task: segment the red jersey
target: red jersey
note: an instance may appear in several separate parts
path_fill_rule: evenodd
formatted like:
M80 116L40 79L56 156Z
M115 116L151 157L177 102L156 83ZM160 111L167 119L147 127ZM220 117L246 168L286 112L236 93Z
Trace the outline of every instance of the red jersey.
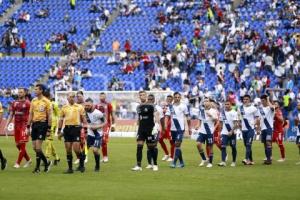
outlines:
M284 121L282 120L283 118L282 111L280 109L276 109L275 111L274 122L274 132L279 133L283 133L284 131Z
M14 121L15 125L18 124L18 125L27 124L29 117L30 105L30 101L28 100L17 100L13 102L11 106L11 110L14 114Z
M103 114L104 112L106 117L107 123L110 127L111 123L111 117L113 110L111 103L105 102L100 102L100 104L96 105L96 109L100 110Z

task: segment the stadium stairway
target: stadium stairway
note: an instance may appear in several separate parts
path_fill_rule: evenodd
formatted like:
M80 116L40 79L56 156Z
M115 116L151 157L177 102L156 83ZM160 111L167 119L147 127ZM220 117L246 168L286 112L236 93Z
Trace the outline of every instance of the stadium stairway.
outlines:
M12 6L7 10L6 11L0 18L0 24L2 24L7 20L20 8L21 8L22 4L22 0L15 0L15 4L12 5L14 6Z

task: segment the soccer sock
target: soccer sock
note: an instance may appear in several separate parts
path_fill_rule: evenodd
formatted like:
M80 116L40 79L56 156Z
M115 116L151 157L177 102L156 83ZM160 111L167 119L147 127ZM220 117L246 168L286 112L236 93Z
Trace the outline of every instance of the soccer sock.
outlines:
M210 154L210 150L208 146L206 146L206 154L208 158Z
M156 165L157 165L158 151L157 147L154 147L152 151L153 155L152 156L153 160L153 164Z
M69 169L72 170L73 169L72 164L73 160L72 162L73 158L72 154L67 154L67 161Z
M24 145L24 156L27 162L28 161L30 160L30 158L26 150L26 143L22 144Z
M19 147L19 153L17 161L17 164L20 164L24 156L25 152L25 145L24 144L20 144Z
M136 155L137 163L138 166L141 167L142 155L143 145L139 144L137 146L137 151Z
M95 167L99 169L100 167L100 154L96 153L94 153L94 155L96 166Z
M179 157L180 152L180 148L176 147L175 146L175 150L174 161L175 166L176 164L176 163Z
M178 148L178 157L181 165L182 163L183 165L183 160L181 148Z
M272 151L272 146L267 146L266 150L267 154L267 160L270 161L271 161Z
M4 157L1 150L0 151L0 160L3 161L4 159Z
M42 151L40 151L40 159L44 162L45 166L49 163L48 162L47 159Z
M171 154L171 158L174 158L175 149L175 145L173 141L171 139L170 141L171 149L170 147Z
M209 163L211 163L212 165L213 159L213 154L212 152L209 156Z
M169 155L169 154L166 144L165 145L164 141L163 138L159 139L159 142L165 154L165 155Z
M232 154L233 162L236 162L237 152L236 146L233 146L232 149Z
M247 160L248 160L252 161L250 157L252 156L250 156L251 152L251 146L250 145L246 145L246 156L245 156Z
M249 158L251 162L253 161L252 152L252 146L248 147L250 148L250 151Z
M281 159L282 157L284 160L285 156L285 149L284 145L279 145L281 155Z
M103 157L107 157L107 143L102 143L102 153Z
M150 149L148 147L147 152L147 156L148 164L151 165L152 164L151 160L152 162L152 154Z
M36 169L40 169L40 162L41 160L40 155L40 151L37 151L36 154Z
M221 152L222 162L225 162L227 153L226 152L226 147L222 147Z
M199 153L202 159L202 160L206 160L206 157L204 152L202 148L200 151L199 149Z
M82 152L80 153L79 154L80 164L79 165L80 167L84 167L85 155L85 154L86 153Z

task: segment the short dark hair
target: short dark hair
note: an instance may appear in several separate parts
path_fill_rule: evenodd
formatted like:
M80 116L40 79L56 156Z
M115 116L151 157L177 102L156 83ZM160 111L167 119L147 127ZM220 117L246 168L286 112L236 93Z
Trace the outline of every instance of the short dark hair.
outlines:
M105 93L103 92L101 92L100 95L105 95Z
M167 98L171 98L169 97L173 98L173 96L171 95L167 95Z
M93 100L90 98L88 98L84 101L87 102L93 103Z
M268 96L269 95L264 94L262 95L261 95L260 99L263 99L267 100Z
M182 95L178 92L176 92L172 95L174 96L177 95L181 96Z
M76 95L80 94L81 95L83 96L83 94L84 96L83 91L77 91Z
M141 90L140 92L139 90L139 94L143 93L147 93L146 92L145 90Z
M45 89L45 86L41 84L37 84L34 86L39 88L40 91L41 89L44 93Z
M251 96L249 94L245 94L242 98L243 100L246 96L247 97L251 100Z

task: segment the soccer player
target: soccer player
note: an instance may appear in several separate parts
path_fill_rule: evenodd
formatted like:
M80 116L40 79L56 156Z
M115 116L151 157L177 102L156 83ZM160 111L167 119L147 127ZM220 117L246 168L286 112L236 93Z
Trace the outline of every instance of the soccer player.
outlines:
M297 132L296 143L298 147L299 151L299 156L300 154L300 104L298 101L297 108L297 109L295 113L294 114L295 125L297 128ZM300 162L295 163L298 165L300 165Z
M4 170L5 169L7 165L7 161L2 152L0 148L0 156L1 170ZM3 116L3 108L1 102L0 103L0 124L1 124Z
M80 135L80 147L82 152L84 152L85 156L85 163L89 162L88 161L88 151L86 141L86 137L84 128L82 128ZM84 95L82 91L78 91L76 94L76 103L82 105L84 109L85 104ZM75 164L79 164L80 159L78 156L74 163Z
M199 107L199 120L197 126L196 124L196 129L199 129L199 135L197 139L197 148L202 159L201 164L200 162L199 166L203 166L208 162L207 166L206 167L210 168L214 165L212 165L213 159L213 149L214 137L213 133L215 129L215 124L218 119L218 113L216 109L212 108L212 102L207 98L205 98L203 102L204 109L203 107ZM209 160L207 160L207 159L204 152L203 146L206 142L210 155L209 153Z
M283 144L284 134L284 121L283 115L281 110L280 105L278 101L276 101L274 102L275 110L274 122L273 139L272 137L273 142L276 142L280 150L281 158L278 160L276 161L280 162L284 162L285 160L285 148Z
M177 161L179 158L179 162L180 162L178 166L179 168L183 168L185 166L184 163L181 149L181 145L184 134L184 133L186 129L187 128L191 134L189 114L188 109L188 108L185 104L181 103L181 95L179 92L175 92L173 95L174 100L173 104L170 104L168 110L166 114L167 117L168 115L171 119L171 134L172 140L175 145L175 150L174 159L170 166L171 168L175 168L176 166ZM184 126L187 120L188 127Z
M161 107L159 105L155 104L155 96L153 94L149 94L148 97L148 104L151 104L155 106L155 109L158 115L158 117L160 121L161 122L163 118L163 111ZM147 149L147 153L148 167L147 165L146 169L153 169L153 164L151 163L155 161L153 161L152 151L154 151L150 148ZM158 152L157 147L157 140L155 142L154 140L152 146L155 150L155 152ZM161 127L159 128L159 132L158 134L162 133L161 132ZM158 139L157 137L156 139Z
M20 165L23 158L25 158L26 162L24 166L23 167L25 168L29 166L32 162L26 150L26 144L28 141L29 136L27 134L26 128L28 123L30 106L30 101L25 98L26 93L24 88L19 88L18 91L18 100L12 102L11 108L10 110L10 114L7 122L6 129L8 129L8 126L12 121L14 117L14 134L16 146L19 152L18 158L14 166L14 168L20 168Z
M247 94L242 97L242 104L238 109L239 119L241 122L241 126L244 145L246 149L245 155L245 159L242 162L246 165L252 165L254 164L253 160L252 151L252 144L254 136L255 131L254 130L255 127L258 128L260 124L259 114L257 108L253 105L251 103L251 99L250 95Z
M101 142L103 135L103 133L102 128L106 125L106 121L104 113L96 109L93 105L93 100L89 98L85 100L85 105L86 117L88 125L87 132L87 145L88 149L92 146L95 160L95 167L94 171L99 173L100 169L100 149L102 142Z
M37 84L35 87L35 94L36 96L31 102L29 118L27 128L28 133L30 133L30 126L31 128L31 135L33 148L36 153L36 166L34 170L33 169L33 173L40 173L40 164L41 160L43 161L45 168L44 167L44 172L48 172L50 170L51 162L47 160L42 150L42 146L43 142L45 139L47 134L50 134L51 128L51 102L42 94L45 92L45 88L42 84Z
M105 116L106 120L106 127L105 125L103 129L102 146L101 144L103 158L102 162L108 162L108 155L107 146L109 139L109 134L110 130L114 131L115 129L115 119L112 104L106 101L106 94L102 92L101 94L100 92L100 103L95 107L107 116Z
M232 161L231 166L234 167L236 166L237 149L236 148L236 135L234 131L238 128L238 115L236 111L232 109L231 101L227 100L225 102L225 109L222 109L221 114L220 124L221 130L221 156L222 162L217 165L222 166L226 166L226 157L227 155L226 150L226 146L229 144L232 150Z
M257 106L260 114L260 125L257 129L261 129L261 140L264 145L265 151L266 160L264 162L265 165L269 165L273 163L271 159L272 155L272 141L273 127L273 123L275 112L275 108L269 100L269 98L267 95L263 95L260 97L261 101L261 106Z
M45 94L45 97L49 99L51 102L52 110L52 118L51 131L49 135L47 135L46 140L46 151L45 153L48 160L53 156L54 160L54 165L57 165L60 161L60 159L54 146L53 141L54 137L58 124L59 113L60 111L58 105L55 101L51 101L50 92L48 90Z
M166 113L168 109L169 106L172 105L173 100L173 96L172 95L168 95L166 101L168 102L164 105L162 105L163 113L164 118L161 121L162 129L160 134L159 135L159 142L165 154L161 160L170 162L173 161L174 155L175 145L171 138L171 120L170 116L167 116ZM164 139L169 140L170 146L170 153L168 150L166 145L164 141Z
M144 142L146 141L147 146L150 151L149 154L151 154L150 158L153 160L153 168L152 166L153 171L158 171L157 161L158 151L156 147L156 143L158 135L159 125L159 119L158 114L155 109L155 106L152 104L148 104L147 99L147 93L144 91L140 91L139 94L140 102L141 102L139 106L137 108L138 118L137 125L138 123L137 142L137 151L136 155L137 165L131 169L134 171L142 171L141 163L142 161L142 153Z
M67 96L68 103L62 107L60 117L58 129L59 135L59 140L63 135L67 157L68 169L63 173L69 174L73 174L72 158L73 160L72 152L72 148L74 149L75 153L79 159L79 165L77 170L83 173L85 169L84 165L85 155L80 146L80 137L82 126L87 124L84 108L82 105L75 103L75 93L71 92ZM62 131L63 121L65 126L64 125L63 133Z

